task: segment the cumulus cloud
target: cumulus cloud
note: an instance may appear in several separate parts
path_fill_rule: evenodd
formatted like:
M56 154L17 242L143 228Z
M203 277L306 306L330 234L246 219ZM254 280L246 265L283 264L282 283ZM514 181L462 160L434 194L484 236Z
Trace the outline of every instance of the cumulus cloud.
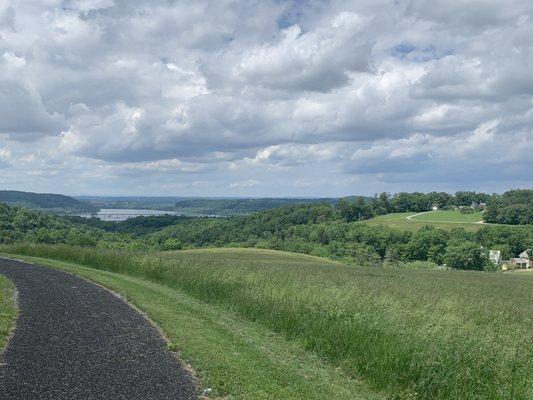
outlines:
M11 165L10 164L9 162L10 156L10 152L7 150L0 148L0 168L6 168Z
M146 0L49 0L35 3L4 0L0 2L0 156L2 185L21 189L91 193L129 193L141 186L162 194L337 195L399 189L430 189L431 178L444 189L473 188L483 190L503 190L508 186L531 185L530 158L533 135L533 18L533 3L516 0L503 3L496 0L409 2L332 0L316 2L283 1L245 2L236 0L151 2Z
M62 116L56 113L51 114L45 108L38 92L20 82L5 79L0 81L0 133L7 134L9 138L16 140L23 141L33 140L43 135L55 135L65 125Z
M356 71L365 72L369 70L372 41L370 37L364 34L366 22L362 17L354 13L341 12L330 21L326 26L304 33L298 25L294 25L283 30L273 43L269 43L246 50L241 59L234 68L234 75L245 78L248 82L278 89L287 90L327 91L345 84L349 81L349 73Z

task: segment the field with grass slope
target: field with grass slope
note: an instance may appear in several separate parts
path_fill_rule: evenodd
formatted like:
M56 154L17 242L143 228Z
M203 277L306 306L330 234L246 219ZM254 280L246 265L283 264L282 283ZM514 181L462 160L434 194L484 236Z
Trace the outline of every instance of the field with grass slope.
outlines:
M6 344L8 336L12 329L13 328L16 315L16 310L13 298L14 288L10 281L7 278L0 274L0 353L2 352Z
M421 271L350 267L317 258L281 252L247 249L216 249L153 253L130 253L59 246L16 245L0 248L5 253L29 255L79 264L92 269L56 262L55 265L89 277L121 293L149 314L165 331L206 383L216 394L239 398L365 398L368 387L393 399L530 399L532 395L533 277L525 275L460 271ZM269 356L271 362L256 368L243 358L252 343L254 349ZM205 324L217 323L217 314L234 318L246 328L233 327L230 321L222 328L198 330ZM279 394L301 385L301 390L310 389L323 397L308 397L304 392L287 396ZM248 345L237 348L227 345L227 339L238 338ZM204 307L212 312L209 318L195 320ZM191 319L174 323L183 309ZM298 369L299 356L314 362ZM156 292L141 296L134 293L144 291L143 286ZM275 375L273 388L263 374ZM218 350L216 367L209 368ZM130 290L124 281L138 286ZM291 347L298 352L284 354ZM240 387L241 373L246 378ZM279 345L271 347L270 338ZM212 351L202 352L204 345ZM329 393L346 393L346 397ZM364 383L354 390L356 382ZM258 378L260 388L253 383Z
M288 340L281 334L277 334L227 308L203 302L174 287L125 274L119 274L99 269L89 268L79 264L28 256L8 256L60 269L91 280L119 294L127 301L148 315L162 330L170 342L169 348L194 369L194 373L199 379L202 390L211 389L210 396L204 398L243 400L319 400L328 399L351 400L385 400L385 395L370 389L367 384L349 376L305 349L296 342ZM305 257L288 257L289 264L305 262ZM232 253L244 262L248 257L238 253ZM250 259L256 259L257 255L251 255ZM309 256L310 262L318 262ZM266 255L275 260L274 255Z
M477 223L482 220L481 213L463 214L458 211L439 210L422 213L409 212L401 213L395 213L383 215L367 220L360 222L371 225L384 225L395 228L404 229L412 231L416 231L424 226L429 225L448 230L454 229L460 227L472 232L479 231L485 224Z
M478 223L483 221L483 216L482 212L476 212L468 214L461 213L460 211L454 210L440 210L436 211L431 211L424 213L420 213L411 217L411 219L416 221L435 222L467 223Z

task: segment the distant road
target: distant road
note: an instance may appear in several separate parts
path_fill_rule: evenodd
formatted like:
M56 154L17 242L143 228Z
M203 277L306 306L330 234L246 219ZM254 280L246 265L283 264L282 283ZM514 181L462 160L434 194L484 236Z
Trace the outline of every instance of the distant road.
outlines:
M426 214L431 212L433 211L427 211L423 212L420 212L416 214L411 215L406 217L407 220L412 220L412 218L420 215Z
M22 399L85 400L108 399L141 400L197 399L196 389L190 375L166 349L166 344L157 331L144 317L110 292L85 280L61 271L11 260L0 258L0 272L12 280L18 290L19 316L15 333L0 361L0 400Z

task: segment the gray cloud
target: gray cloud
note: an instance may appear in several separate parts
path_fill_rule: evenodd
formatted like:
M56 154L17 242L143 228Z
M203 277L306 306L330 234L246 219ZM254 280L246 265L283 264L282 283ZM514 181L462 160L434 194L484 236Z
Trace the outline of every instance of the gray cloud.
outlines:
M432 176L445 188L471 184L504 189L505 182L532 184L528 174L533 133L533 80L530 72L533 68L533 5L519 0L503 3L495 0L457 1L322 1L175 1L161 2L114 0L23 2L4 0L0 5L0 137L2 185L28 189L67 185L65 191L128 193L142 181L150 190L170 194L240 194L337 195L378 190L403 183L427 189Z
M44 107L38 93L31 88L25 87L22 83L10 80L0 80L0 133L7 134L10 138L21 141L25 141L32 140L43 135L49 135L58 134L61 129L66 126L62 118L58 113L50 114Z

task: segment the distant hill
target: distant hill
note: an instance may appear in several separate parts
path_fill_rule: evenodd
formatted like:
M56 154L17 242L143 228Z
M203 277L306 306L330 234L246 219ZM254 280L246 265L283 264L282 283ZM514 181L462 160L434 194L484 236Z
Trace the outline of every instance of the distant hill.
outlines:
M225 216L249 214L256 212L288 205L326 203L332 205L338 203L338 198L195 198L173 197L134 197L76 196L78 200L84 201L96 207L103 209L152 209L172 211L194 216L204 215ZM353 196L347 199L353 200Z
M239 215L252 213L285 206L300 204L310 204L325 203L333 205L339 200L335 198L260 198L220 199L204 199L198 198L196 199L186 199L180 200L175 203L175 207L177 211L192 213L199 213L211 215Z
M75 198L100 209L150 209L171 211L175 211L175 202L184 198L182 197L153 197L131 196L76 196Z
M9 205L16 205L26 207L32 209L48 211L56 213L89 213L98 211L98 208L92 205L68 196L56 194L46 194L6 190L0 190L0 201Z

